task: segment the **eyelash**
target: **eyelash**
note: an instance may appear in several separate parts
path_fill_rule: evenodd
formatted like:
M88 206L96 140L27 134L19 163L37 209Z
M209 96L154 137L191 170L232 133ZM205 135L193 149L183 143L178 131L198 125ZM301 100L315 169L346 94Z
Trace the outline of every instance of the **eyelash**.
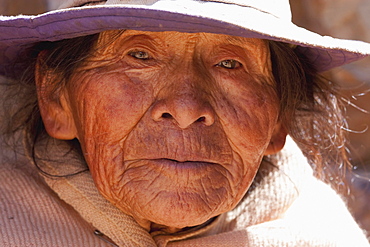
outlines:
M220 67L231 70L234 69L236 69L242 66L242 64L236 60L232 59L226 59L228 60L223 60L216 65L216 67ZM151 59L151 58L148 52L143 51L139 50L128 51L128 55L136 59L141 60L147 60ZM229 66L225 65L225 63L231 65Z
M143 51L139 50L135 50L128 52L128 55L136 59L143 60L149 60L151 58L148 52Z

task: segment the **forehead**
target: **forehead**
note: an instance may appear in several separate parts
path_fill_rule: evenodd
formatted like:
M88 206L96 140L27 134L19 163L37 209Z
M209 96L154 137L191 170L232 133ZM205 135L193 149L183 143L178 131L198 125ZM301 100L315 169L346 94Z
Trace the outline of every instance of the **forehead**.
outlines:
M163 48L167 47L170 45L181 45L208 46L229 45L233 45L247 49L267 48L267 41L261 39L240 37L221 34L203 33L185 33L172 31L162 32L137 31L133 30L128 30L120 31L114 30L116 31L106 31L101 33L99 41L102 42L112 42L117 44L121 44L128 41L142 41L150 43L161 46L166 44Z

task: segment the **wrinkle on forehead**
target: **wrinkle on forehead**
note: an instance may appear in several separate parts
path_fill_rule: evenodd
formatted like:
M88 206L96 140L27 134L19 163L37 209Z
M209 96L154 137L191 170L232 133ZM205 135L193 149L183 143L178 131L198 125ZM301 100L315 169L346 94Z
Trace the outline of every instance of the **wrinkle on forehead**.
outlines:
M262 48L263 47L268 48L267 41L265 40L254 38L248 38L221 34L203 33L183 33L174 31L156 32L152 32L129 30L112 30L108 31L105 31L101 33L99 38L98 45L102 45L107 46L107 44L111 44L116 43L117 39L123 36L127 35L126 38L120 39L120 42L125 42L128 38L138 36L142 36L148 39L147 41L159 44L163 42L158 42L158 40L163 39L164 36L167 40L167 42L179 42L177 41L185 42L190 45L198 46L200 41L205 42L210 42L210 44L214 44L227 43L239 46L248 49L254 49L258 47Z

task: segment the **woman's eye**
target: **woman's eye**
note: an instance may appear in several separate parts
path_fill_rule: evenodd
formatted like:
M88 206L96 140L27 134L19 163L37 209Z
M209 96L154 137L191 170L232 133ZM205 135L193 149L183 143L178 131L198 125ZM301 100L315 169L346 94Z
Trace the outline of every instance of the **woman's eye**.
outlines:
M148 60L150 57L148 53L143 51L130 51L132 52L127 53L131 56L137 59L146 60Z
M224 60L217 64L217 66L222 67L228 69L234 69L242 65L237 61L232 59L227 59L229 60Z

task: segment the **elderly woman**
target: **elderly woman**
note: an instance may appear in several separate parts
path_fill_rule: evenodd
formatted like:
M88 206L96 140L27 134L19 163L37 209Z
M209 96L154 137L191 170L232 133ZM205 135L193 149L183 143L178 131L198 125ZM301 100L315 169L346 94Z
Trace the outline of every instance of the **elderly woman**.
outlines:
M0 72L8 78L3 89L7 95L5 112L12 116L6 132L23 138L27 155L31 162L22 159L8 160L0 167L1 246L351 246L369 246L365 236L352 218L338 195L327 185L314 177L313 173L340 189L344 171L348 165L342 130L344 124L334 86L320 77L318 73L359 59L370 53L369 44L322 37L293 25L290 21L289 4L285 1L136 1L79 1L67 0L59 10L38 16L2 17L0 27Z

